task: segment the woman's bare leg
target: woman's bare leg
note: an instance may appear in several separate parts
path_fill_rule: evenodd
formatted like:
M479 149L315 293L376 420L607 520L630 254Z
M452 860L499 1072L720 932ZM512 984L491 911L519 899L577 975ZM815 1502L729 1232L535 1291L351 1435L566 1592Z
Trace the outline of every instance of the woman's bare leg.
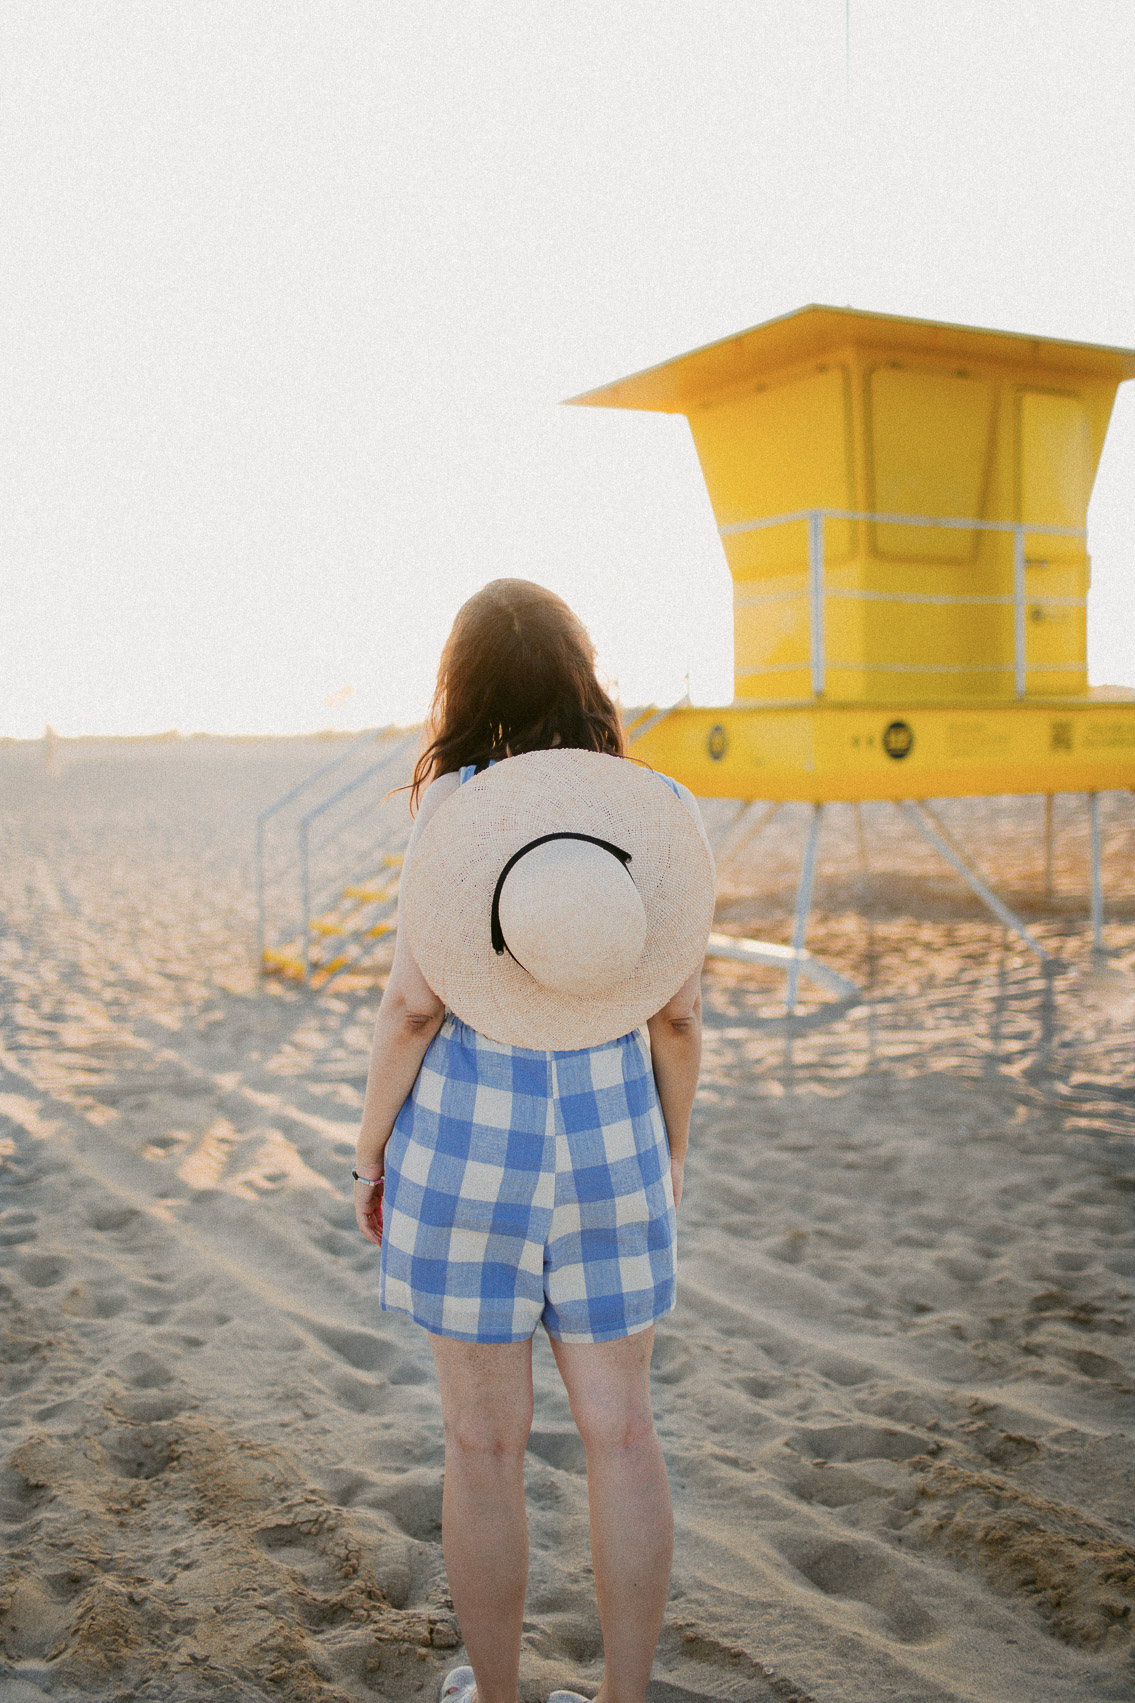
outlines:
M507 1344L471 1343L430 1335L440 1385L446 1444L442 1532L443 1550L451 1592L468 1656L477 1680L477 1703L516 1703L528 1559L524 1490L524 1456L532 1418L531 1341Z
M643 1703L666 1605L673 1548L673 1520L666 1468L654 1429L650 1397L649 1370L654 1331L653 1327L632 1336L605 1344L551 1343L586 1450L592 1555L605 1654L605 1676L598 1695L599 1703Z

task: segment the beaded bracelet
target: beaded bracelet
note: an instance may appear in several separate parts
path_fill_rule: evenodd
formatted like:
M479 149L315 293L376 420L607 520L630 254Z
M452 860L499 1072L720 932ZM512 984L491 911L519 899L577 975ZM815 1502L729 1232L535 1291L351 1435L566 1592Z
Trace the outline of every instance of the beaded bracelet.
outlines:
M373 1188L382 1188L384 1181L383 1175L376 1179L372 1179L361 1175L353 1168L351 1174L355 1182L362 1182Z

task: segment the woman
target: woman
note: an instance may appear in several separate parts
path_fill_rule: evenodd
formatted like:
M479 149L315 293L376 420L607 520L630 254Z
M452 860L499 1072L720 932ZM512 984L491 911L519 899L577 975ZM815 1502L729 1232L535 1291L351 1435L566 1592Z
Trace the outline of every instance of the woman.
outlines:
M446 1435L442 1551L470 1664L447 1679L442 1703L516 1703L527 1566L523 1463L532 1416L531 1337L537 1321L545 1325L586 1451L593 1564L606 1659L600 1703L642 1703L662 1622L672 1557L672 1516L666 1470L652 1421L649 1380L654 1320L673 1305L674 1229L700 1060L700 968L712 907L712 864L696 804L687 790L626 761L619 713L596 679L593 648L581 623L557 596L527 581L495 580L462 606L442 656L426 748L414 771L411 804L421 801L404 868L396 953L376 1025L355 1174L355 1208L362 1235L383 1248L382 1301L426 1325L437 1369ZM466 906L475 927L467 945L454 946Z

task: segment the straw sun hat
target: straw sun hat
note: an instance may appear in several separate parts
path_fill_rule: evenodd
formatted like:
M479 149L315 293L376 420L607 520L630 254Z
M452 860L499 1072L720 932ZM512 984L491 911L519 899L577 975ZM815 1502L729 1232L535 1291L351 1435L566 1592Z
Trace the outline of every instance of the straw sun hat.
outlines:
M459 1018L492 1039L526 1048L568 1050L603 1044L636 1028L661 1008L702 961L714 908L713 859L701 824L661 777L620 757L557 748L522 754L497 763L463 785L440 806L421 834L400 886L400 923L427 984Z

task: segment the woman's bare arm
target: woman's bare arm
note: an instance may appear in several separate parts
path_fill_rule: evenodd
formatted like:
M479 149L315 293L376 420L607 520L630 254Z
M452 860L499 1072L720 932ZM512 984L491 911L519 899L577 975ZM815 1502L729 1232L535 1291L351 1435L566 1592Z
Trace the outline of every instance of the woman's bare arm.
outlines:
M426 1052L441 1024L445 1007L426 983L403 933L398 933L392 970L378 1012L372 1046L362 1121L356 1149L356 1170L372 1179L382 1176L385 1147L402 1106L413 1085ZM381 1241L381 1194L362 1183L355 1183L356 1217L362 1234L378 1246ZM424 827L441 803L458 787L458 776L446 775L433 782L425 793L405 859L408 864Z
M700 966L660 1011L648 1021L653 1069L670 1148L672 1178L676 1207L680 1202L684 1179L684 1163L688 1146L690 1121L699 1076L701 1052L701 971Z
M684 1180L684 1163L688 1146L690 1121L700 1070L702 1020L700 965L661 1011L647 1022L655 1077L669 1142L675 1205L680 1203ZM696 798L686 786L676 782L680 798L696 824L712 861L712 852Z

